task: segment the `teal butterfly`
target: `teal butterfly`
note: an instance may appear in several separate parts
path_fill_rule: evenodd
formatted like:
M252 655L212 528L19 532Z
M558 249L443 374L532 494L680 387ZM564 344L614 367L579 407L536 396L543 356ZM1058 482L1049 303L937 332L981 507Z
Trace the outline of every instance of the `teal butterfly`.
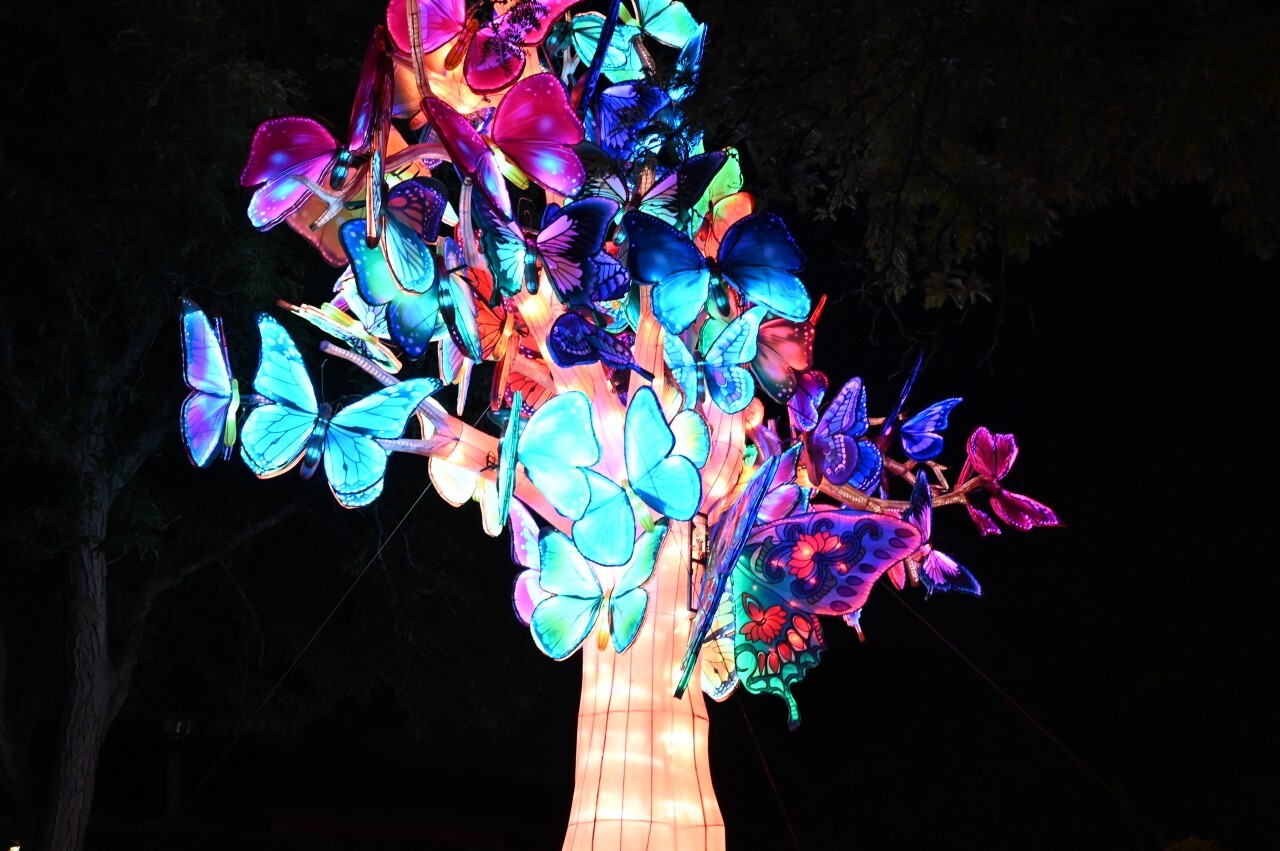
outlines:
M592 420L590 401L582 391L571 391L554 396L537 409L524 425L516 442L516 458L524 467L527 476L557 512L568 519L577 520L583 516L592 497L587 468L599 462L601 453ZM513 407L513 416L519 415Z
M254 379L254 390L269 401L252 410L241 431L241 456L257 477L266 478L281 475L300 463L303 478L310 477L323 459L326 478L337 501L348 508L368 505L381 494L389 451L377 441L402 437L409 417L420 403L443 385L437 378L418 378L388 386L332 414L329 404L318 404L303 360L290 336L276 320L263 312L257 316L262 343L260 363Z
M755 359L760 325L765 312L760 306L743 312L726 326L710 345L704 356L694 356L678 336L671 334L664 335L664 352L673 377L684 393L684 407L691 408L699 404L705 391L715 405L728 414L740 412L749 405L755 394L755 382L750 371L743 365Z
M652 387L644 386L632 395L627 409L623 435L626 479L621 485L594 471L586 471L590 492L590 503L572 528L573 542L583 557L601 565L620 565L630 560L635 543L636 509L640 510L643 525L652 527L645 506L670 519L685 521L692 519L698 511L702 495L700 468L706 463L710 450L710 435L705 421L694 411L680 411L668 425Z
M645 76L645 56L636 45L636 37L643 35L671 48L682 49L701 31L701 27L680 0L637 0L635 15L624 7L620 7L618 18L603 61L601 73L614 83L640 79ZM574 49L584 62L589 63L598 48L605 16L594 12L576 15L571 22L571 37Z
M388 192L385 228L374 246L370 244L367 222L362 218L346 222L339 228L339 238L356 278L358 293L371 306L386 306L390 336L410 358L417 359L424 354L430 342L443 332L437 284L439 275L435 256L430 247L438 238L438 231L447 203L443 185L433 179L416 178L399 183Z
M612 581L607 587L601 583L600 575L563 533L549 528L542 530L539 539L540 568L537 579L542 592L548 595L537 604L530 619L531 632L537 646L552 659L563 660L574 653L596 626L603 608L607 619L601 627L596 646L603 651L611 640L616 653L624 653L634 641L643 623L648 607L648 593L643 587L653 575L658 552L668 527L664 522L643 535L634 548L631 559L620 569L606 569Z
M643 61L634 46L634 39L642 35L639 27L617 21L605 53L601 67L601 74L613 83L644 79L645 73ZM605 18L599 12L587 12L573 16L570 26L570 37L574 50L585 63L590 63L598 48Z

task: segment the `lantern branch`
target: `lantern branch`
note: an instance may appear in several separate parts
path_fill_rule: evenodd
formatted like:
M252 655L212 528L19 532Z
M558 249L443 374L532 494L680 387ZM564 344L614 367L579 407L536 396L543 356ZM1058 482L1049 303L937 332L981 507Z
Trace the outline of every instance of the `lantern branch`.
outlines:
M438 458L470 471L491 481L495 481L499 448L497 438L451 416L433 399L429 398L420 403L415 413L430 426L424 430L425 438L380 439L378 443L388 450ZM557 512L523 472L518 471L514 496L541 516L548 523L567 534L572 523ZM326 341L319 344L322 352L354 364L385 386L397 384L400 380L363 356Z
M879 514L889 514L900 515L910 507L909 501L877 498L847 485L835 485L825 479L815 486L808 477L806 470L806 486L815 487L821 493L851 508L870 511ZM934 508L949 505L968 505L968 493L976 488L981 482L975 478L958 485L954 489L934 494L933 503Z

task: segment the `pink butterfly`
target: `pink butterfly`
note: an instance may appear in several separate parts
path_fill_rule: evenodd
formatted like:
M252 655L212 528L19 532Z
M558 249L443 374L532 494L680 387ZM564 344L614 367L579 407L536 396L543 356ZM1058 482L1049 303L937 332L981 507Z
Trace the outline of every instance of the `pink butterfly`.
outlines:
M573 147L584 139L584 126L570 106L563 86L552 73L541 73L520 80L505 95L492 116L486 136L478 132L470 121L442 100L433 97L423 98L423 107L460 175L477 183L488 199L509 220L512 216L510 200L495 151L499 152L508 165L516 167L505 171L518 186L530 179L546 189L564 196L575 196L586 181L586 171Z
M1008 474L1017 456L1018 448L1013 434L993 434L985 427L979 427L971 436L967 445L968 456L960 475L960 483L975 478L979 480L981 488L988 493L990 510L1007 525L1025 531L1038 526L1063 526L1055 513L1047 506L1031 498L1005 489L1000 481ZM989 514L969 502L966 506L971 517L982 535L1000 534L1001 530Z
M446 69L451 70L461 63L465 82L473 91L483 94L498 92L508 87L523 75L526 63L526 48L541 45L550 29L577 0L552 0L546 3L525 2L513 4L511 9L482 26L474 10L468 10L464 0L391 0L387 8L387 24L392 40L400 51L411 54L414 48L408 22L408 2L417 2L422 54L430 54L453 42L445 61Z
M255 130L247 161L240 177L241 186L256 188L247 211L252 225L262 231L273 228L302 206L312 195L308 180L313 187L327 178L329 189L341 190L351 184L353 176L378 145L380 132L387 124L385 113L390 109L390 91L391 59L387 50L385 28L376 26L370 40L356 93L345 142L341 144L320 122L300 116L282 116L265 121Z

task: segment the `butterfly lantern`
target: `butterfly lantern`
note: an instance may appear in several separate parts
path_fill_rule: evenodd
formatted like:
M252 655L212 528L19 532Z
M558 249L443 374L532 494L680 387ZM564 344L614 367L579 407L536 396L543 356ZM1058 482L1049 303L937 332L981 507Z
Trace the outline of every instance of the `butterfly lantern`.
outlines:
M323 402L294 338L274 315L258 314L259 360L247 392L235 375L221 325L187 298L179 305L186 396L179 411L180 440L197 468L237 454L257 478L321 472L338 504L356 510L379 498L394 453L425 455L427 475L442 500L472 515L489 536L511 535L513 610L541 652L558 661L584 651L584 690L593 703L645 714L626 730L641 730L688 709L690 695L722 700L739 690L781 697L790 727L801 717L792 690L821 660L831 622L861 628L872 593L922 592L945 606L983 592L972 572L939 546L947 507L964 505L981 534L1061 524L1053 510L1004 486L1019 449L1012 436L977 428L963 447L967 457L954 485L943 478L945 456L960 448L944 438L960 397L907 409L924 357L918 358L887 417L873 419L863 374L839 384L815 358L815 339L826 296L811 297L801 277L808 259L788 224L745 191L742 162L733 148L706 148L680 111L697 79L708 31L679 0L625 0L613 21L570 0L469 5L465 0L391 0L367 47L347 128L336 135L312 118L287 116L265 120L253 135L240 183L251 192L248 219L264 232L287 220L332 265L344 267L336 285L320 297L278 302L284 321L304 321L330 338L320 348L383 385L365 394ZM655 741L684 740L674 728L653 733ZM646 756L655 773L671 754ZM605 751L580 758L603 766ZM606 748L591 734L582 748ZM488 398L467 398L472 383Z

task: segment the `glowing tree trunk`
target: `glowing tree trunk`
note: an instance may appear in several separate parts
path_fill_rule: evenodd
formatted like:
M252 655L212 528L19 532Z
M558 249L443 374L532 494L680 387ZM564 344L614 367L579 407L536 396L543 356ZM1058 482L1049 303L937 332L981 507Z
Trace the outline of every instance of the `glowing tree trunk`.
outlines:
M724 825L712 786L708 758L708 719L701 691L694 685L681 700L672 695L689 632L688 585L689 523L674 523L668 531L654 577L649 584L650 612L635 643L626 654L617 655L610 644L601 652L589 642L583 649L583 679L578 725L575 790L564 849L723 849Z
M692 621L690 604L691 523L671 522L660 552L655 573L645 588L650 597L646 619L633 645L621 656L608 644L601 650L590 637L583 646L583 681L579 712L575 787L564 849L654 849L692 851L724 849L724 824L712 786L708 756L708 719L696 672L682 698L673 696ZM530 330L530 339L542 343L548 371L539 377L560 393L578 390L589 395L602 458L596 469L618 481L624 476L623 427L625 408L599 367L566 369L555 366L545 349L546 332L562 309L544 286L538 295L519 294L513 301ZM387 446L439 457L492 478L498 441L426 403L423 408L435 434L425 441L387 441ZM704 412L711 435L711 453L702 470L702 510L714 522L718 508L738 481L743 466L744 416L726 415L709 406ZM637 362L663 380L662 329L651 314L646 291L642 296L642 317L633 352ZM555 512L523 473L518 478L515 495L548 524L567 533L572 523ZM364 362L360 365L385 382L396 380ZM354 360L337 347L324 345L325 352Z

